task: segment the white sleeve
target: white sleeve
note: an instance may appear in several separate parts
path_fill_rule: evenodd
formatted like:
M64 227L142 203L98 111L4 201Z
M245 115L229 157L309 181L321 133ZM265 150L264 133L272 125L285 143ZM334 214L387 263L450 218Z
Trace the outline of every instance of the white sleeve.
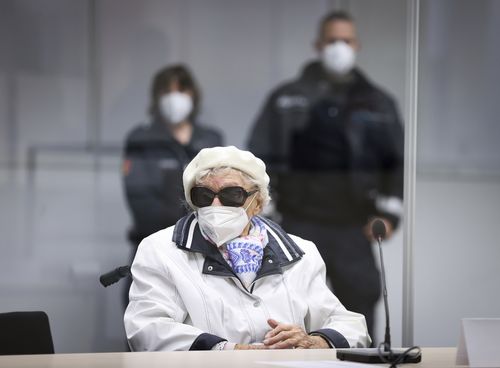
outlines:
M223 339L213 335L207 334L203 331L188 324L184 323L187 317L186 309L173 282L168 265L161 264L154 252L153 242L146 238L140 245L132 266L133 281L130 290L129 296L130 300L124 316L124 324L131 351L159 351L188 350L193 349L193 344L205 345L199 349L209 349Z
M368 334L365 318L362 314L349 311L343 306L339 300L328 288L326 284L326 270L324 262L315 246L308 248L303 260L307 260L307 266L310 271L305 273L309 278L307 293L309 312L306 318L306 325L307 331L314 334L318 334L325 338L335 347L367 347L371 344L371 340Z

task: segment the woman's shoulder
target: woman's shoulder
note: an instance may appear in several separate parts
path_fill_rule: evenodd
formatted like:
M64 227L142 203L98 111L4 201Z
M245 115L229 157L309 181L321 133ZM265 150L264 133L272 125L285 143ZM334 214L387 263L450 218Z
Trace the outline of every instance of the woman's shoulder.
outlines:
M291 234L288 234L291 239L301 248L304 253L303 259L304 258L310 260L314 260L318 258L318 257L322 259L322 258L314 242L311 241L303 238L299 236Z
M210 126L201 125L197 123L194 125L193 140L196 140L197 145L201 145L207 147L219 146L223 145L223 134L216 128Z
M158 139L158 134L154 132L153 128L151 123L140 123L130 129L126 135L125 144L127 149L142 147L147 146L150 142Z
M133 139L139 137L141 137L149 133L151 126L152 125L145 122L140 122L129 129L126 135L127 139Z
M142 252L155 253L159 252L161 253L170 252L178 248L172 240L174 228L176 226L170 226L166 228L158 231L144 238L139 245L139 250Z
M154 269L161 273L172 264L176 264L182 260L182 250L180 250L172 239L173 235L174 226L169 227L158 231L144 238L139 245L136 255L133 262L133 266L140 268Z
M308 240L296 235L288 233L288 235L299 247L305 251L309 249L316 249L316 248L315 244L312 241Z

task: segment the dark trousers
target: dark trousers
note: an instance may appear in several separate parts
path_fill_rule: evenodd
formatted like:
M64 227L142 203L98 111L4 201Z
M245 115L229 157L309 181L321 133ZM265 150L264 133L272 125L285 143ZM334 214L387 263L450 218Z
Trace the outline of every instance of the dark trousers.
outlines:
M347 225L338 226L331 224L327 225L309 222L284 216L282 223L284 230L291 234L297 235L303 238L314 242L323 258L326 265L327 274L334 292L342 304L349 310L360 313L365 316L370 336L375 341L373 334L375 306L381 293L380 274L376 265L370 241L364 236L363 229L365 224Z

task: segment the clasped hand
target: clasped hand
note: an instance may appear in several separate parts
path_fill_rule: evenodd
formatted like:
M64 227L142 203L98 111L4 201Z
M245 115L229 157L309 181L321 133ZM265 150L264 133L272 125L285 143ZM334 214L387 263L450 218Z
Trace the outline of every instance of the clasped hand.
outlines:
M264 337L263 345L236 344L235 348L240 350L261 349L320 349L329 348L329 346L325 339L320 336L313 336L309 335L300 327L296 325L286 324L280 323L270 318L267 323L270 325L271 329Z

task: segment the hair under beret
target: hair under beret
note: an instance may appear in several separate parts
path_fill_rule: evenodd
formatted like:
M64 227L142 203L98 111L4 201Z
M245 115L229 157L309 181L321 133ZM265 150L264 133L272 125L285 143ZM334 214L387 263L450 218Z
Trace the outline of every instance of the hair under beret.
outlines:
M266 171L266 167L263 161L248 151L241 150L232 145L226 147L215 147L202 149L192 160L186 167L183 173L183 183L186 200L191 207L196 207L192 204L190 193L192 187L194 186L197 173L207 169L219 167L230 167L241 171L247 174L258 182L258 186L265 203L270 200L268 187L270 179Z

